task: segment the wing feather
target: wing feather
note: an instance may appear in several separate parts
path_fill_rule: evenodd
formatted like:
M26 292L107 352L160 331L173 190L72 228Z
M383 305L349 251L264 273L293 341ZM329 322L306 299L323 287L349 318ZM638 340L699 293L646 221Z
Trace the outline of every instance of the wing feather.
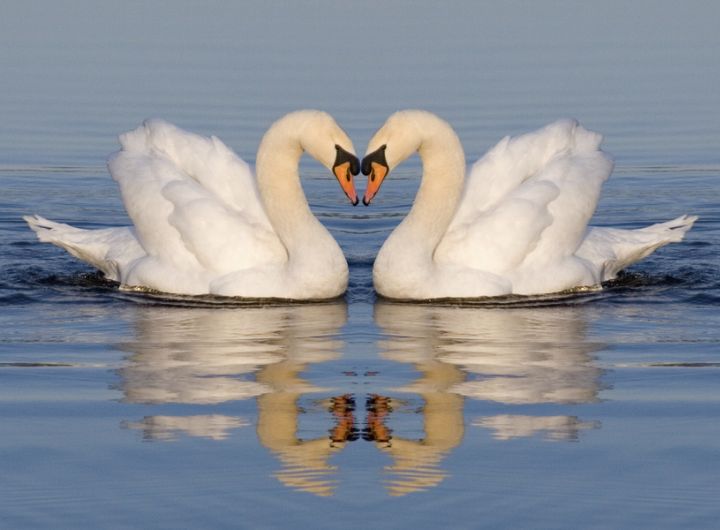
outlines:
M612 171L612 161L599 148L602 137L583 128L574 120L561 120L537 131L512 138L506 137L471 167L457 213L436 253L436 259L448 263L455 263L500 274L531 264L560 259L573 254L582 242L588 221L596 209L602 184Z
M119 184L125 205L141 243L150 257L181 270L194 269L224 273L286 260L286 251L274 232L262 206L254 176L248 165L215 137L208 138L184 131L164 121L146 121L140 128L120 136L122 149L111 157L108 164L112 176Z

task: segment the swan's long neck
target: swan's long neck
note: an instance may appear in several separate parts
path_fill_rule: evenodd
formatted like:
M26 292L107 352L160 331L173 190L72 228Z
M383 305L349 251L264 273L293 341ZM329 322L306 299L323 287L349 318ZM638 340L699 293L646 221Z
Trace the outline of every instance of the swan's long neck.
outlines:
M418 151L423 167L423 173L421 183L413 205L408 215L391 236L392 240L402 243L403 247L416 249L420 259L427 260L432 254L445 233L455 214L462 190L465 170L464 152L458 137L450 127L443 122L432 121L426 127L422 127L423 137Z
M264 136L258 151L256 163L256 171L259 190L269 219L280 239L288 251L291 263L298 266L300 261L310 261L314 259L327 262L327 249L342 253L331 235L312 213L301 185L298 167L303 152L300 135L296 123L280 123L272 127Z

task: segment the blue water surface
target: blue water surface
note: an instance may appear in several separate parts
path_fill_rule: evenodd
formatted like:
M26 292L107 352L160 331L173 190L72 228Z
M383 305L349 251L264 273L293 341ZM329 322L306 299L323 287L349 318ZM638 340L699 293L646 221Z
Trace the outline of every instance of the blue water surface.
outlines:
M715 528L720 517L720 214L720 12L714 2L448 2L198 2L9 2L0 7L0 521L1 528ZM617 160L592 224L632 229L687 213L701 216L684 241L661 249L597 292L558 299L477 305L392 303L375 297L370 271L376 250L412 204L421 168L416 157L397 168L371 208L351 208L324 168L306 158L301 166L311 208L342 245L351 266L350 288L344 299L320 304L228 304L127 293L57 247L38 243L20 216L35 213L84 228L118 227L129 222L104 160L117 146L116 135L158 116L195 132L217 135L251 163L264 130L280 115L299 108L320 108L332 113L353 139L358 155L391 111L420 107L438 113L456 127L471 163L505 135L523 133L565 116L605 135L604 148Z

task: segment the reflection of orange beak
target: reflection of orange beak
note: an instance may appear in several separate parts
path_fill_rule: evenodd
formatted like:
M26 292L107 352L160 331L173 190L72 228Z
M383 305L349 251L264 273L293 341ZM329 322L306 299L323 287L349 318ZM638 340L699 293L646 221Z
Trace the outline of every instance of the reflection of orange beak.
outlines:
M333 167L333 171L341 187L354 206L359 202L353 181L353 177L351 171L351 163L348 161Z
M388 172L388 167L378 162L371 162L370 172L366 189L363 200L364 205L368 206L378 191L384 179Z

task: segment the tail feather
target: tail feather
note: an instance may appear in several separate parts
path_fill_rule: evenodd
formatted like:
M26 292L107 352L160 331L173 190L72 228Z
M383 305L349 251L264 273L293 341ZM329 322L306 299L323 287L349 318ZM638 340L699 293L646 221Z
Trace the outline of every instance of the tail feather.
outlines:
M144 251L129 228L113 228L93 230L82 229L66 224L52 221L37 215L23 217L40 241L53 244L64 249L70 254L100 270L111 280L121 281L121 268L131 261L144 255Z
M87 230L79 229L68 224L58 223L37 215L23 216L23 218L28 224L30 228L34 231L41 242L46 242L58 244L60 240L72 234L79 235Z
M641 229L629 230L610 228L595 227L591 229L575 255L587 260L601 268L602 272L602 281L613 279L619 271L644 258L659 248L667 244L681 241L699 217L684 215L669 221L655 224Z
M639 230L650 233L656 234L664 240L663 244L681 241L686 233L692 226L699 216L683 215L667 222L654 224Z

